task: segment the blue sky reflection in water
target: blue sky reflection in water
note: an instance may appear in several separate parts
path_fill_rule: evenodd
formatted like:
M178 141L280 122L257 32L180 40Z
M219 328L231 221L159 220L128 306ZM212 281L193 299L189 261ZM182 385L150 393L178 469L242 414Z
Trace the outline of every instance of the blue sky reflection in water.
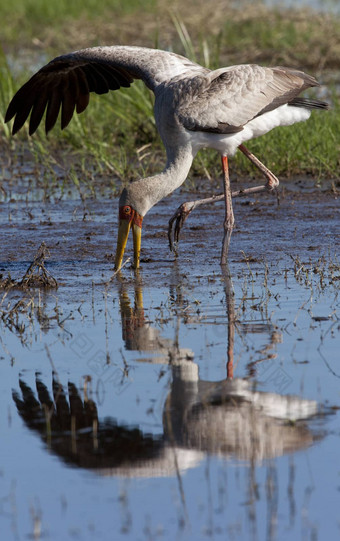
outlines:
M218 254L222 231L213 227L224 219L221 206L190 218L183 232L178 262L168 254L165 235L166 219L182 198L163 201L145 222L143 267L137 279L129 268L105 286L112 273L112 237L116 218L112 214L112 201L89 201L85 223L79 202L31 203L29 220L26 202L16 203L15 226L8 219L7 205L2 204L0 216L7 244L3 249L0 266L3 275L22 276L36 248L44 239L52 253L46 267L60 283L57 291L26 294L13 290L1 299L1 386L0 521L4 539L168 539L336 539L339 535L339 356L339 265L337 261L337 200L330 194L313 195L292 191L276 206L273 197L235 202L237 226L231 242L230 267L231 280L220 272ZM16 312L10 310L22 299Z

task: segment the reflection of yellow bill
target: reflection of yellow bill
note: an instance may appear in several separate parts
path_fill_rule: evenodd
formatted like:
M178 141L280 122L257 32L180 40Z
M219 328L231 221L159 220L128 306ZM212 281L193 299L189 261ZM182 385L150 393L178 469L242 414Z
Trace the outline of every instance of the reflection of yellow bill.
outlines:
M134 268L138 269L139 267L141 246L141 238L142 228L138 225L132 221L125 219L120 219L119 224L117 246L115 258L115 267L118 271L122 265L123 258L125 250L130 229L132 227L133 240L134 252Z

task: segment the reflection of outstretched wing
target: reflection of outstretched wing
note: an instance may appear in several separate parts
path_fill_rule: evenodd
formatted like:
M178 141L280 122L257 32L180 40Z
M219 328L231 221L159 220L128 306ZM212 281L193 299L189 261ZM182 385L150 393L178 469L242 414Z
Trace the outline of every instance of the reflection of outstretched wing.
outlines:
M34 392L23 380L19 381L22 397L17 392L13 392L13 397L20 415L30 429L35 430L53 451L65 461L84 468L99 469L114 469L118 474L120 469L127 472L131 468L141 468L145 463L152 462L162 455L164 444L161 437L158 438L143 434L138 428L119 425L114 418L107 418L103 421L99 420L95 402L87 398L82 399L76 386L70 382L67 395L63 387L53 377L53 399L44 383L38 377L36 380L37 398Z
M87 397L85 392L83 398L74 384L69 384L68 392L53 378L53 396L38 376L36 382L36 394L23 380L19 381L21 393L13 392L13 397L20 415L28 427L36 432L54 453L68 463L106 475L122 475L131 477L173 475L178 471L195 466L207 453L248 460L262 460L305 448L321 437L320 432L313 431L308 425L309 419L317 414L318 408L315 402L292 397L254 391L248 381L242 380L215 382L207 382L198 379L197 364L188 362L173 365L173 382L163 410L164 433L159 435L146 434L136 426L128 426L118 422L114 417L99 418L95 402Z

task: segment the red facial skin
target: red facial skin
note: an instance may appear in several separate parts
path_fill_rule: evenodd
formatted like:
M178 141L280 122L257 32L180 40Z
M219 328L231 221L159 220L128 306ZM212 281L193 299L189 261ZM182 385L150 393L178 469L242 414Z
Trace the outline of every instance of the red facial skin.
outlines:
M119 219L122 220L128 220L128 221L133 223L141 228L142 226L143 216L142 216L135 211L131 206L127 205L126 205L119 208Z

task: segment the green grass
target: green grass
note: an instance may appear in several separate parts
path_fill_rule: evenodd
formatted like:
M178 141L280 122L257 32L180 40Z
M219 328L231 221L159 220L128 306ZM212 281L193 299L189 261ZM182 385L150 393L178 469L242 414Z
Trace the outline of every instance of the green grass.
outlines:
M34 70L52 57L65 51L65 39L72 49L103 43L114 43L112 27L122 34L122 28L128 28L126 43L136 43L173 49L211 67L247 62L257 62L265 65L286 64L304 69L308 68L311 73L337 81L340 57L337 53L339 47L340 19L300 12L284 12L263 8L232 11L232 18L230 8L211 15L208 33L203 31L211 4L202 2L200 11L190 11L190 3L175 12L161 11L162 3L152 0L147 2L114 0L95 1L89 0L70 2L63 0L13 0L10 7L5 3L0 4L0 12L5 28L1 43L6 53L0 56L0 139L3 151L1 160L3 164L23 156L36 162L43 171L42 177L50 176L52 182L58 182L59 174L53 174L57 166L67 184L86 184L95 191L94 185L104 183L114 191L119 189L120 183L159 171L164 164L165 155L156 130L153 115L153 96L141 82L134 83L131 88L101 96L91 95L90 105L84 113L73 118L67 129L62 132L57 126L46 139L42 126L31 139L25 127L14 139L10 135L10 127L4 124L3 119L8 104L14 92L31 74L17 48L20 43L31 57ZM279 176L312 175L319 182L326 178L339 179L340 109L338 98L335 92L329 96L334 106L330 112L314 112L309 121L289 127L276 129L265 136L250 142L247 146ZM214 151L202 151L195 159L190 178L198 176L214 179L220 177L220 160ZM238 175L257 175L256 169L238 152L231 162L232 171ZM150 23L150 13L159 14ZM18 31L24 20L26 24L23 32ZM109 42L106 36L110 30L112 34ZM46 50L48 57L39 60ZM165 22L168 33L162 32ZM77 33L80 24L83 30Z
M327 178L339 179L340 157L339 132L340 110L339 102L336 101L331 111L322 112L314 111L308 121L286 127L281 127L273 130L266 135L252 141L247 145L256 155L261 156L261 160L279 176L311 175L318 181ZM248 160L238 154L235 162L240 165L241 171L248 166Z
M115 19L119 17L141 12L145 14L151 14L155 8L155 0L49 0L13 0L12 2L0 2L0 19L2 23L1 39L3 44L9 44L16 47L20 44L20 46L28 47L32 46L32 40L38 42L45 39L50 42L57 41L62 46L64 29L71 31L76 21L84 21L84 25L90 28L91 22L95 20L102 21ZM77 38L77 33L73 38Z

